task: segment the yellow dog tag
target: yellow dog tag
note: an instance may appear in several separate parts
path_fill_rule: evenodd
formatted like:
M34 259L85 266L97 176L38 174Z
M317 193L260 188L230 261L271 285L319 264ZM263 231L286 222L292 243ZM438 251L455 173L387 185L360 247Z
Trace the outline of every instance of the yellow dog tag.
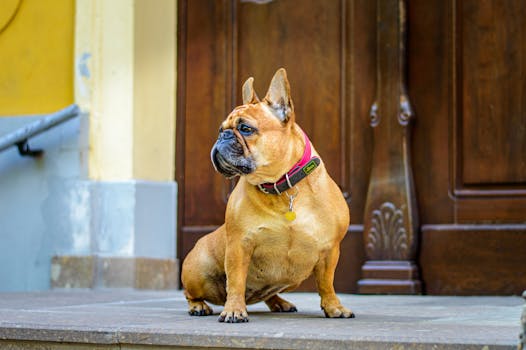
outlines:
M293 202L299 192L298 188L296 186L296 193L293 195L289 195L287 192L286 195L288 196L289 200L289 209L285 214L285 218L289 221L294 221L296 218L296 214L293 210Z
M296 218L296 213L293 211L287 211L285 214L285 218L289 221L294 221Z

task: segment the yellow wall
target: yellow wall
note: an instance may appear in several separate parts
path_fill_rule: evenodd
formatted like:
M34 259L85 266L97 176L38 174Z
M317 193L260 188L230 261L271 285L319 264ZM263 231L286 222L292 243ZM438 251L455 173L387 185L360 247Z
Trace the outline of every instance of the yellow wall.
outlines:
M133 173L135 178L160 181L167 180L173 180L175 169L175 94L176 44L176 0L156 0L154 7L151 0L135 0L134 35L134 144L141 147L134 147L134 160Z
M36 114L53 112L73 103L73 86L74 4L75 0L0 0L0 115Z
M75 73L75 83L76 101L82 109L89 112L89 177L95 180L116 181L133 179L133 92L134 77L133 72L133 0L77 0L76 13L76 28L75 61L78 62Z

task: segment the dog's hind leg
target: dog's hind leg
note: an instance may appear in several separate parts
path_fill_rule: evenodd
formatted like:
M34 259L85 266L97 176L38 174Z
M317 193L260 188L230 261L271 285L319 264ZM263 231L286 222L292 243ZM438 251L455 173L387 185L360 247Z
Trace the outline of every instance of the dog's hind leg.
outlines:
M204 301L203 300L191 299L187 297L187 299L189 307L189 311L188 311L191 316L207 316L212 314L213 312L212 308Z
M185 289L184 293L188 303L189 309L189 314L192 316L207 316L213 313L212 307L208 306L205 300L217 305L223 305L226 298L226 292L224 284L220 282L221 278L216 278L210 277L208 278L204 278L198 283L196 283L187 277L187 286Z
M188 254L183 262L181 279L185 290L184 293L188 302L189 308L189 314L193 316L204 316L211 315L213 311L206 303L205 301L218 305L224 305L226 298L226 276L224 270L224 242L223 238L224 230L223 225L221 228L201 238L196 244L194 248Z
M295 305L283 299L279 296L276 293L275 295L271 297L265 301L266 304L272 312L297 312L297 309Z

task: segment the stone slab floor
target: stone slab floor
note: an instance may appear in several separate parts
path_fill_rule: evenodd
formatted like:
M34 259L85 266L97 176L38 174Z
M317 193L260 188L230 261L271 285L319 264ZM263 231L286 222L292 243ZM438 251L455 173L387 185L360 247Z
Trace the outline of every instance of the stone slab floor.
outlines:
M291 293L283 296L298 307L298 313L269 313L263 303L249 306L250 323L228 324L216 322L222 307L214 306L214 316L202 317L188 316L186 302L181 291L162 292L123 290L57 290L46 292L17 293L0 293L0 349L189 349L212 348L241 349L479 349L516 349L521 328L520 323L523 301L521 297L464 297L340 295L342 302L356 313L356 319L325 319L319 307L319 297L313 293Z

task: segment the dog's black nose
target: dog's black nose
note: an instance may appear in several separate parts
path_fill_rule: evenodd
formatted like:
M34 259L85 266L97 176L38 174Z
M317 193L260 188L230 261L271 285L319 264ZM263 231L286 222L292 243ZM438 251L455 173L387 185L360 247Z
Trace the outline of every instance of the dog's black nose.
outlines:
M232 130L230 129L226 129L228 130L224 130L220 135L220 139L223 140L230 140L234 138L235 136Z

